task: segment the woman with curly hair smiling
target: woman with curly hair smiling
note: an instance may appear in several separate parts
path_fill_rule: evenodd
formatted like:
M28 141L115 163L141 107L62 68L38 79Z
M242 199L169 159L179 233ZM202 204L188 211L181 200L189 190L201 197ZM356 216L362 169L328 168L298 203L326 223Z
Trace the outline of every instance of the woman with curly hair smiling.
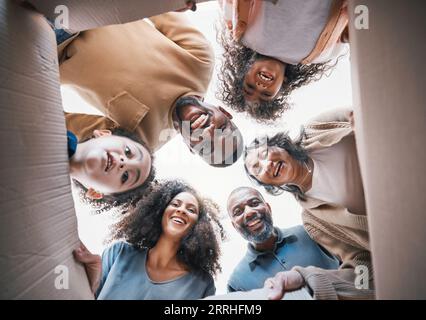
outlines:
M219 241L224 238L224 231L218 219L219 208L214 202L203 198L190 186L180 181L164 181L155 186L152 192L144 197L138 205L138 210L126 216L112 227L111 240L120 240L104 251L102 257L93 255L82 245L74 252L76 259L84 264L92 289L98 299L199 299L215 294L215 287L213 278L220 269L219 260L220 250Z
M218 39L224 50L221 68L219 74L219 89L216 96L237 112L246 112L260 122L277 119L289 107L288 98L292 91L319 78L333 67L331 63L341 54L345 46L341 43L346 41L347 12L345 0L329 0L319 1L315 0L299 1L280 0L276 1L241 1L221 0L226 27L222 27Z

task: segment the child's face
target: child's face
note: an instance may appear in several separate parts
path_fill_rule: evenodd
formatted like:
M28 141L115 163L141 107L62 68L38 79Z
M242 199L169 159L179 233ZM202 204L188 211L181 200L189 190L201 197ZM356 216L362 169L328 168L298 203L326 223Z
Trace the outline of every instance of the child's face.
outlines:
M148 150L140 144L126 137L119 136L97 132L94 138L82 143L85 144L83 150L81 157L81 169L76 172L74 177L87 188L91 188L103 194L108 194L121 193L135 188L143 184L149 175L151 168L151 156Z
M245 76L243 86L245 99L250 102L259 102L260 100L267 101L273 100L278 93L285 79L284 75L285 69L285 64L273 58L262 58L255 61Z

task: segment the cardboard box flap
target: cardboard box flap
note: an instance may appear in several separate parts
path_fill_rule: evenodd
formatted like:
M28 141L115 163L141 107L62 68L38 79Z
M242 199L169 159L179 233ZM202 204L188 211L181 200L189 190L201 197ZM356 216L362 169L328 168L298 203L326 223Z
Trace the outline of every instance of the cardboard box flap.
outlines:
M44 17L18 5L16 1L0 1L0 146L1 150L0 169L0 299L93 299L83 266L75 262L72 256L72 251L78 244L77 223L71 191L68 164L66 131L61 101L55 36Z
M181 9L186 7L186 0L161 0L151 1L129 0L94 0L86 1L64 0L28 0L36 9L47 17L51 21L65 24L65 29L69 29L75 31L81 31L107 25L124 23L133 21L160 14L166 12ZM196 1L199 2L205 2L206 0Z

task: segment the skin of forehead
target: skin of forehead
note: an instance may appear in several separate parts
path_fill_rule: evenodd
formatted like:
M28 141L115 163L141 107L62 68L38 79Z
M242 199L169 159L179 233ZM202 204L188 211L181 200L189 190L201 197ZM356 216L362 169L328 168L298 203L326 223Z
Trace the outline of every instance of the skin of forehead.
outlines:
M264 204L265 202L265 201L263 197L259 191L253 188L247 187L241 187L231 192L231 193L228 199L228 203L227 208L228 206L228 212L230 212L231 199L232 200L234 200L233 202L234 206L237 204L241 203L241 201L238 201L242 198L241 197L236 201L234 199L236 195L243 193L245 197L246 195L247 197L252 196L257 196Z

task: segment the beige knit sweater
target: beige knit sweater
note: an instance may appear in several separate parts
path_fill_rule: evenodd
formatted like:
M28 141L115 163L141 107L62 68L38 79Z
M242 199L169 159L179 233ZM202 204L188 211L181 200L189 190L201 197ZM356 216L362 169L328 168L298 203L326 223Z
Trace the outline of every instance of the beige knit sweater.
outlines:
M374 299L373 273L370 253L367 218L365 215L349 212L346 208L314 198L308 197L304 200L298 200L303 209L302 218L304 226L311 238L331 252L341 260L342 264L339 270L325 270L314 267L295 267L294 269L302 275L306 283L313 292L315 299ZM336 144L345 136L354 134L350 121L350 109L341 109L323 114L305 126L305 137L302 143L308 152ZM366 266L369 271L369 289L356 289L355 282L357 275L355 271L355 266Z

